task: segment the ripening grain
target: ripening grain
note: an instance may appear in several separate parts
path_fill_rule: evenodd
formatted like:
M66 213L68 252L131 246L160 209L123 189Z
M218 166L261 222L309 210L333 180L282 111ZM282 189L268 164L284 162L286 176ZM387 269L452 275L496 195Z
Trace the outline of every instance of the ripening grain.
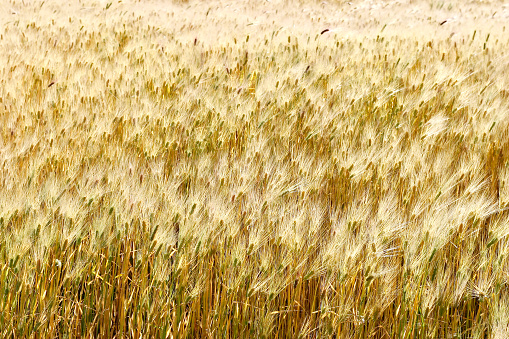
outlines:
M216 1L70 2L25 0L2 4L0 46L0 336L9 337L256 338L505 338L509 336L509 294L507 290L509 262L509 40L503 24L509 17L509 8L496 1L477 3L419 1L410 3L287 1L265 3Z

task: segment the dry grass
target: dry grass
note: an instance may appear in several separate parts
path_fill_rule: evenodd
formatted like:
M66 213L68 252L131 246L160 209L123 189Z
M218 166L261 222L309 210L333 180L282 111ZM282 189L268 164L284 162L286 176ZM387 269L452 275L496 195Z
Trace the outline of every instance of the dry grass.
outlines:
M179 2L173 4L98 2L65 6L56 1L26 2L5 5L0 38L0 332L2 337L123 337L408 338L508 338L509 296L507 289L509 262L509 87L508 38L504 27L456 30L464 23L474 23L502 3L471 4L458 20L439 25L460 4L427 2L370 7L381 16L355 25L340 27L330 6L362 18L367 2L335 3L301 2L284 14L288 4L213 3ZM395 7L400 5L403 19L415 8L437 14L438 20L412 28L415 22L384 23L385 14Z

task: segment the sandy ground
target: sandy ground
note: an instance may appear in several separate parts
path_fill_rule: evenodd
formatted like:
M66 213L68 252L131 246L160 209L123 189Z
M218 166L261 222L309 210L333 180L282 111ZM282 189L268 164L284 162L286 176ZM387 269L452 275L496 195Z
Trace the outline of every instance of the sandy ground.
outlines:
M34 22L38 25L50 24L70 30L93 26L100 28L140 21L183 40L196 39L207 45L230 41L234 38L243 39L248 35L255 37L279 32L283 35L304 36L314 36L327 29L327 35L344 37L385 35L414 36L428 38L472 35L475 30L479 36L505 34L505 25L509 25L509 3L495 0L482 1L478 0L463 1L413 0L388 1L372 0L330 1L303 0L299 1L272 0L258 1L243 0L181 1L146 0L136 1L106 1L17 0L0 3L0 33L11 27L22 30L24 25Z

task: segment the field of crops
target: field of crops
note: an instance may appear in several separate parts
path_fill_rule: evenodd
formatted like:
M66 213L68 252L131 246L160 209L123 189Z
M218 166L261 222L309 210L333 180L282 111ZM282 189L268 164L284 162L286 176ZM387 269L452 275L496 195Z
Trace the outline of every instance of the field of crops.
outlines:
M103 1L11 0L0 5L0 336L7 338L499 338L509 338L509 30L509 6L502 1L302 1Z

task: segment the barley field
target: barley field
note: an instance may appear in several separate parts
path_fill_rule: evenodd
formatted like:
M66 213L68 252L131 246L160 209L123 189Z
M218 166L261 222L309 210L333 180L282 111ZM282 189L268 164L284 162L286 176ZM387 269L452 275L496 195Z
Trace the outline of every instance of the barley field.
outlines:
M0 3L0 337L11 338L509 338L509 52L509 6L502 1L416 0L387 1L243 0L180 1L144 0L107 1L7 0Z

